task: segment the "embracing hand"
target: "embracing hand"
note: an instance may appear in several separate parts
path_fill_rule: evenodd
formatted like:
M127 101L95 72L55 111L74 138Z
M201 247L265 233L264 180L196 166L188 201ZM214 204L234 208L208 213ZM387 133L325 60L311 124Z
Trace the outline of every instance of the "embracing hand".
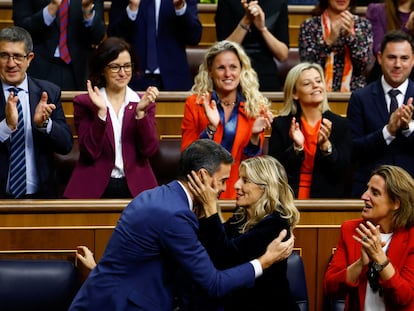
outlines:
M217 202L219 194L217 182L214 178L211 182L211 178L205 169L198 170L201 175L201 179L196 172L192 170L191 175L187 175L188 181L188 186L191 192L194 196L197 202L201 203L203 207L205 216L208 217L218 212L217 207Z

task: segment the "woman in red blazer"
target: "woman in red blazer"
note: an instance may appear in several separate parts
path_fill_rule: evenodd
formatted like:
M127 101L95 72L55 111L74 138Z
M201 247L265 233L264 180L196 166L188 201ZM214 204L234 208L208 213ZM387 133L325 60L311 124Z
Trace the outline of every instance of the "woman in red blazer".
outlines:
M183 150L194 141L198 139L212 139L227 149L232 155L234 159L229 179L227 183L227 190L221 195L221 199L235 199L234 184L238 178L238 168L241 161L245 158L261 155L264 139L264 130L271 127L273 116L269 110L270 104L269 100L260 93L257 75L251 65L250 60L239 44L225 40L216 43L207 51L202 64L201 64L192 89L193 94L186 101L183 120L181 125L182 131L182 141L181 150Z
M388 165L383 165L376 169L372 174L368 184L368 188L362 196L365 206L362 211L362 219L351 220L344 222L341 228L341 236L335 252L326 272L324 283L324 288L328 296L346 297L345 310L355 311L362 310L384 310L388 311L405 310L414 310L414 181L410 175L400 167Z
M64 194L65 198L128 198L133 197L144 190L157 186L157 181L150 165L149 158L158 150L158 136L155 124L155 100L158 94L157 88L153 87L148 88L142 98L128 86L133 74L138 69L133 65L137 64L136 57L130 45L122 39L113 37L107 39L100 45L91 61L91 80L87 82L88 93L74 97L74 118L79 140L80 157L75 167Z

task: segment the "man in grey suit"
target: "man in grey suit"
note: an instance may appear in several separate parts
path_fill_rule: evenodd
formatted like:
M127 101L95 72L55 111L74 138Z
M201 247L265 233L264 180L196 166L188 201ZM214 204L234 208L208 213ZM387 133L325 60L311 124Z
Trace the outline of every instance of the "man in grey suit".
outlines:
M414 83L408 78L414 65L414 44L411 36L404 32L398 30L389 32L385 35L377 58L382 70L382 77L378 80L361 89L354 91L351 96L348 107L347 116L350 122L355 162L352 190L352 197L360 197L365 190L372 171L381 164L387 164L399 166L407 170L414 178L414 133L413 110Z
M92 271L75 298L69 310L146 310L169 311L173 310L173 299L178 269L203 288L212 296L223 296L233 289L253 285L255 278L261 275L263 270L275 262L285 259L291 253L294 242L293 236L282 243L287 234L286 229L270 243L265 254L250 262L222 271L216 269L198 238L199 223L194 209L197 204L190 190L187 177L193 171L201 175L202 171L206 172L211 183L216 183L220 191L224 191L233 160L231 154L218 144L208 139L194 141L181 155L178 179L172 182L141 193L126 207L121 216L103 255L97 266Z
M72 150L73 138L69 125L67 124L60 99L61 92L59 87L47 81L30 78L26 72L34 56L32 41L30 35L25 29L14 26L0 30L0 75L2 90L0 97L0 198L51 198L56 197L56 176L53 158L53 153L67 154ZM21 177L20 191L16 192L10 187L15 176ZM13 174L12 163L16 163L16 159L22 159L18 165L22 170L17 174ZM13 146L20 146L21 156L15 155ZM20 140L14 138L19 131L23 131Z

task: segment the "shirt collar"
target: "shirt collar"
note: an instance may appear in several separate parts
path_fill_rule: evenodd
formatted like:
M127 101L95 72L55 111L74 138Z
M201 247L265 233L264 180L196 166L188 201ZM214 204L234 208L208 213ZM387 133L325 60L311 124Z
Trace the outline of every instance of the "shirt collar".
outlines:
M3 91L4 93L10 89L10 88L15 87L25 91L27 94L28 92L28 85L27 74L26 76L22 83L18 85L13 85L7 84L3 82L2 81L2 85Z
M401 84L396 88L391 87L385 80L384 76L381 77L381 82L384 92L384 94L388 94L388 92L392 89L398 89L405 98L405 96L408 86L408 79L407 79Z
M183 182L177 181L179 184L183 189L186 195L189 205L190 210L193 211L193 202L189 193L182 183Z

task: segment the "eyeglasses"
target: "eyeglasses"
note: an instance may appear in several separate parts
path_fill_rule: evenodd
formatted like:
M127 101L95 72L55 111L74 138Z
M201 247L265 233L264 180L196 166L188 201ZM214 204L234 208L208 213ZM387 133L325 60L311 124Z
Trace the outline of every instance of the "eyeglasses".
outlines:
M11 55L5 52L0 52L0 60L3 62L8 62L11 57L16 64L20 64L27 58L29 54L23 55L19 54L15 54Z
M115 64L108 64L107 66L111 72L116 73L120 72L121 68L122 69L127 73L127 72L131 72L134 64L132 63L127 63L123 65Z

